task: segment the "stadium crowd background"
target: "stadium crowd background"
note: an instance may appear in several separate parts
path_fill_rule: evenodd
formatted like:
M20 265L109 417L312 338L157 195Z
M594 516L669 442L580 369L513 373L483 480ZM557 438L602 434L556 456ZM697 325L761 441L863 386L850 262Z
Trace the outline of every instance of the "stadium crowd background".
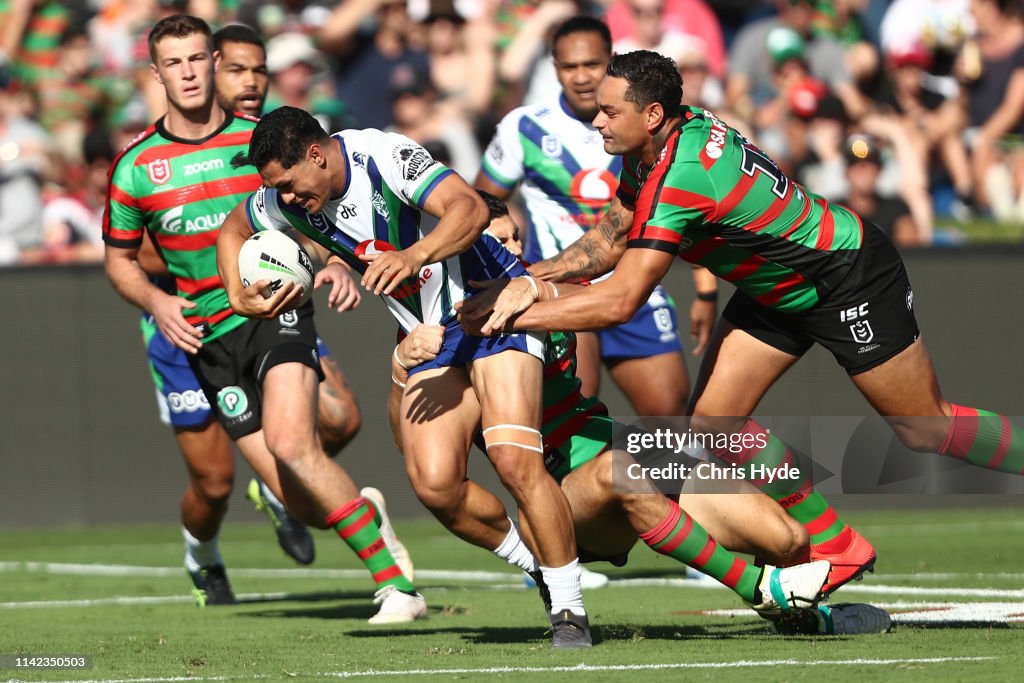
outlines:
M180 12L202 15L215 28L231 23L250 24L266 39L270 87L266 111L287 104L314 112L328 131L351 127L392 128L420 142L471 182L484 149L502 115L518 105L553 101L559 91L546 40L558 22L580 12L606 18L617 52L652 48L676 60L684 80L684 104L706 107L743 132L811 191L847 204L883 227L902 248L969 243L976 225L1003 226L993 234L1019 241L1024 220L1024 14L1019 0L443 0L0 0L0 266L100 262L104 253L100 236L107 170L117 150L164 112L163 91L151 76L145 37L156 20Z

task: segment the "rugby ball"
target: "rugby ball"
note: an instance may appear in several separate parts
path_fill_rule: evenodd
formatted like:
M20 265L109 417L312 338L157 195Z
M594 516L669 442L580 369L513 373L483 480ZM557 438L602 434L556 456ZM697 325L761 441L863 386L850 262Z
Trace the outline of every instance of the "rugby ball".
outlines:
M312 261L302 246L281 231L268 230L256 233L247 239L240 250L238 261L239 273L244 287L248 287L253 283L264 279L270 281L269 292L265 291L263 296L268 297L282 287L286 281L293 281L303 289L301 304L305 303L312 297L314 274Z

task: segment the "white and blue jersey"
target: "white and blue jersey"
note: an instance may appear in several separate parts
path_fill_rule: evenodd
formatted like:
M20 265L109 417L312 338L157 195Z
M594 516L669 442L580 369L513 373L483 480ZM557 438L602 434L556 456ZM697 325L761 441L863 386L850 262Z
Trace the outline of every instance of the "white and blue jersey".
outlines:
M503 118L486 150L482 165L482 173L496 185L510 191L519 186L526 208L528 225L524 257L529 264L553 257L581 237L584 232L595 225L608 208L615 194L623 157L605 153L601 135L589 122L578 119L570 109L563 94L552 104L517 107ZM625 325L600 331L601 355L606 359L638 358L681 351L674 304L660 284L647 302Z
M275 189L262 187L245 200L247 217L254 231L293 227L344 260L355 272L364 273L368 264L359 259L360 255L410 247L432 229L421 224L421 212L430 194L452 171L432 158L424 148L405 136L372 129L342 131L331 136L344 158L346 183L340 195L329 200L321 211L313 214L298 206L285 203ZM443 325L455 334L455 304L473 293L468 281L519 276L526 272L520 261L495 239L484 234L467 251L436 263L427 264L382 298L405 333L420 324ZM542 336L533 334L509 335L496 347L494 340L459 341L459 348L518 348L542 358L543 352ZM481 355L460 353L452 357L452 365Z

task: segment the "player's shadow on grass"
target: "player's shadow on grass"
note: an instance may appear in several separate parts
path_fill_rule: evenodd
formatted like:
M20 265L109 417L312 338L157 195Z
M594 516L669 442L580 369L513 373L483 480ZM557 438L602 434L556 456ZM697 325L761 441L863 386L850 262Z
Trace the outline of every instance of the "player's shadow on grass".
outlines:
M419 382L407 390L412 400L404 417L414 423L423 423L434 419L456 407L461 399L461 393L452 391L450 387L450 380L440 376L428 378Z
M708 624L704 625L683 624L679 625L643 626L632 624L594 624L592 628L593 643L651 640L683 641L708 640L720 641L748 637L752 635L762 636L766 633L764 627ZM396 635L430 635L447 634L458 637L471 644L500 644L536 642L550 643L550 635L543 624L532 627L496 627L490 626L474 627L442 626L432 627L429 621L412 627L399 627L392 631L365 629L346 632L346 636L358 638L392 637ZM431 610L431 620L439 621L445 618Z

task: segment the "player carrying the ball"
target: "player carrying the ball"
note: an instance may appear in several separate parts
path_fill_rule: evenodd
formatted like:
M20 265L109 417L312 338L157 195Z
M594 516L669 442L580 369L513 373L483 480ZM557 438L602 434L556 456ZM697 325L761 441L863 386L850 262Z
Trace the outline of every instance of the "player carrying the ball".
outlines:
M323 379L311 304L269 320L250 320L233 313L216 267L215 247L223 215L259 185L259 178L243 162L256 120L234 115L216 104L214 93L214 72L219 55L214 52L210 28L201 18L176 14L157 23L148 37L154 75L166 90L169 111L119 154L112 167L104 229L107 275L122 297L153 315L163 335L185 352L206 396L216 400L219 421L261 479L296 517L312 527L334 529L368 567L378 588L376 599L382 606L370 623L408 622L426 615L425 602L395 560L405 552L392 534L383 535L378 507L362 496L346 472L323 451L315 429L318 383ZM149 233L177 284L178 296L167 294L151 283L137 261L144 230Z
M405 136L369 129L327 134L312 116L296 108L284 107L264 116L253 133L249 156L265 183L227 217L218 240L219 269L234 309L243 315L266 319L296 306L303 292L289 281L268 299L261 294L266 280L243 287L238 272L238 250L254 231L294 227L330 252L326 267L317 274L315 285L331 284L328 304L336 307L349 276L342 263L360 272L366 288L381 296L404 331L424 323L445 327L444 342L436 358L411 370L402 410L401 429L413 485L420 500L447 525L458 524L479 501L463 495L462 473L478 423L478 399L487 453L501 480L519 505L520 519L552 598L550 617L554 647L586 647L592 644L580 586L580 573L568 501L535 455L543 451L540 434L543 334L515 334L487 340L463 335L453 306L473 292L468 281L523 275L526 268L491 236L481 236L490 219L488 209L472 187ZM431 228L424 214L440 219Z

